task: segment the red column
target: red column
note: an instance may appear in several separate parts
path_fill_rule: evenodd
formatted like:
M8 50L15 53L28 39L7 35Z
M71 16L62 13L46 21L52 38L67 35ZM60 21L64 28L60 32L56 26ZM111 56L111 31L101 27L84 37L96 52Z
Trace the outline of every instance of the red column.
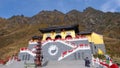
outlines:
M41 63L42 62L41 59L42 59L41 56L41 42L38 42L38 44L36 48L36 53L35 62L37 66L42 66Z

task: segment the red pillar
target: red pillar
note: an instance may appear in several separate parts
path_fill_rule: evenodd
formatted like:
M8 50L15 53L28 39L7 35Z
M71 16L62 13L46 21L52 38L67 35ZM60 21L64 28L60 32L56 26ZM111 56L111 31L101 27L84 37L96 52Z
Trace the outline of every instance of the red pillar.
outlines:
M36 48L36 53L35 62L37 66L42 66L41 61L42 63L41 59L42 61L41 54L41 42L38 42L38 44Z

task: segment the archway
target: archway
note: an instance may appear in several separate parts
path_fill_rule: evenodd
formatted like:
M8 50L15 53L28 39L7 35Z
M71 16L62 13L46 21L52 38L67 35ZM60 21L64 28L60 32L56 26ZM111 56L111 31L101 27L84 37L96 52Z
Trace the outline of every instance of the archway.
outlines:
M67 39L72 39L72 36L70 35L68 35L64 38Z
M51 40L51 37L47 37L46 40Z
M56 35L55 39L61 39L61 35Z

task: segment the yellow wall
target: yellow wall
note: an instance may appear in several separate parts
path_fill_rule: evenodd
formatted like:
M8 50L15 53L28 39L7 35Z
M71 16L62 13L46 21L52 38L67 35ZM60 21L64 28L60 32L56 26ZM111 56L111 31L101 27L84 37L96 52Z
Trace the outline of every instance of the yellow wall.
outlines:
M59 34L61 35L62 39L66 39L64 38L68 35L72 35L70 36L75 37L75 31L74 30L70 30L68 31L61 31ZM51 37L52 39L56 39L55 38L57 34L56 32L53 32L49 33L44 33L43 36L43 40L46 40L47 37Z
M44 33L43 36L43 40L45 40L47 36L48 33Z
M104 44L103 40L103 36L93 32L92 35L92 41L94 41L94 44Z
M94 42L94 44L104 44L103 40L103 36L98 34L94 32L91 33L93 34L88 35L84 35L88 38L89 42Z
M94 32L90 33L92 34L84 35L85 36L88 38L89 42L94 42L94 44L104 44L103 40L103 36L98 34ZM58 34L61 35L62 39L66 39L64 38L68 35L72 35L70 36L75 37L75 31L74 30L71 30L67 31L62 31ZM55 38L57 34L56 32L53 32L49 33L44 33L43 36L43 40L46 40L47 37L51 37L51 39L55 39Z
M92 41L91 39L92 39L91 36L92 35L83 35L87 37L89 42L93 42Z

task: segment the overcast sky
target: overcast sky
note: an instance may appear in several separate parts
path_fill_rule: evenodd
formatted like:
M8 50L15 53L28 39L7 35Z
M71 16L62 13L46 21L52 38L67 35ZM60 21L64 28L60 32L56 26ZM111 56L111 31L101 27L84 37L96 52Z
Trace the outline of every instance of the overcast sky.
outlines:
M81 11L82 11L87 7L92 7L98 10L100 10L106 12L110 11L111 12L120 12L120 0L0 0L0 17L7 18L8 18L14 15L23 15L31 17L32 16L38 13L43 10L52 10L56 9L64 13L66 13L71 10L74 9Z

